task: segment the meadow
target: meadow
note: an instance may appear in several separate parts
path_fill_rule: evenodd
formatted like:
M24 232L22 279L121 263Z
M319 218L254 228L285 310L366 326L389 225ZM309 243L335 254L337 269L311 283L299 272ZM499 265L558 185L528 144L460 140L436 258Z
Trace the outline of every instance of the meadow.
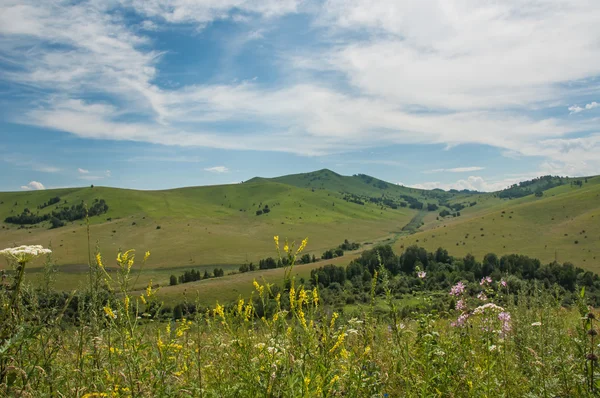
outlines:
M151 253L120 252L116 259L117 273L107 273L105 264L116 262L96 252L89 267L89 282L80 296L56 294L50 276L39 289L30 289L21 278L28 268L46 255L45 268L52 267L52 255L40 247L23 247L0 252L11 260L15 272L0 291L1 309L0 392L3 396L44 397L227 397L231 396L300 397L424 397L596 396L599 387L596 348L598 313L586 304L586 289L577 290L577 299L569 308L561 305L559 289L535 282L517 291L502 280L485 277L479 282L460 281L440 294L452 298L454 304L437 310L415 311L403 316L392 292L394 277L382 264L374 270L368 291L370 302L344 314L325 304L320 286L299 282L294 275L294 261L302 249L285 243L276 251L292 261L277 284L253 280L251 293L226 306L217 302L210 308L186 317L166 319L157 316L162 303L151 283L143 292L132 292L137 271L153 258ZM413 303L426 309L434 292L427 293L428 273L418 270L411 277L417 281ZM78 314L72 319L67 311L77 296Z

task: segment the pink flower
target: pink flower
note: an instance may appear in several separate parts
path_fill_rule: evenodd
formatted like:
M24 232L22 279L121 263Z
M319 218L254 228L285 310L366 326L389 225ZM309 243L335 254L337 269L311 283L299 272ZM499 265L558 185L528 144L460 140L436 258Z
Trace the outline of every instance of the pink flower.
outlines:
M481 287L482 286L486 284L491 284L492 282L492 280L490 276L486 276L488 277L483 277L480 282Z
M456 302L455 308L460 311L464 311L466 308L467 307L465 301L462 299L461 299Z
M460 295L464 292L466 287L462 282L458 282L456 285L451 288L451 290L449 294L454 296L456 297Z
M469 314L467 313L462 313L455 322L452 322L451 325L453 327L461 327L465 326L467 321L469 317Z
M421 271L417 272L417 274L418 278L423 279L426 277L426 272L424 271Z
M498 319L502 322L502 326L501 335L503 338L511 329L511 316L509 312L504 311L498 314Z
M482 301L487 301L487 297L485 293L484 292L480 292L477 296L478 299Z
M500 283L502 287L506 287L505 288L507 287L507 283L503 278Z

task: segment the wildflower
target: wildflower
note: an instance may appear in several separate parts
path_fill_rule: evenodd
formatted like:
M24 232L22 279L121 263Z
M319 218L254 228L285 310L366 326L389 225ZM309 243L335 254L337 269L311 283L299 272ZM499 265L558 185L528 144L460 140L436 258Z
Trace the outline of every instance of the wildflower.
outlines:
M456 297L460 296L465 290L466 287L460 280L457 284L452 287L450 292L449 294Z
M418 278L423 279L426 277L426 272L424 271L421 271L417 272L417 274Z
M468 313L464 313L460 315L456 321L451 323L451 326L454 327L464 327L469 317L469 315Z
M306 239L302 240L301 244L296 253L297 254L301 253L305 248L307 244L308 240L308 238L304 238Z
M124 300L125 310L127 313L129 310L130 299L129 296L125 296Z
M148 259L150 255L150 251L146 251L144 258L144 262Z
M464 300L465 299L461 299L456 302L455 308L460 311L464 311L466 308L466 304Z
M503 336L507 334L511 329L511 316L509 312L504 311L499 313L498 318L502 323L501 335Z
M487 297L485 293L484 292L480 292L477 296L478 299L482 301L487 301Z
M117 317L116 313L110 308L110 307L106 306L103 308L106 315L111 318L116 319Z
M104 268L104 266L102 262L101 254L97 252L95 256L97 264L100 268Z
M500 282L501 286L506 288L507 287L507 283L503 278Z
M145 295L140 295L140 298L143 303L143 304L147 304L147 302L144 296Z
M340 333L339 333L335 344L334 345L329 351L329 353L332 353L343 344L344 341L346 336L346 333L342 332Z
M491 284L492 282L492 280L490 276L486 276L488 277L483 277L480 282L481 287L482 286L487 284Z
M283 248L284 252L288 253L289 251L289 245L287 241L286 239L286 241Z
M49 249L44 248L40 245L24 245L22 246L0 250L0 255L13 259L19 263L22 264L26 263L39 256L52 253L53 252Z
M237 305L237 311L239 315L241 315L243 310L244 303L244 299L240 298Z
M530 325L532 326L540 326L543 324L540 322L535 322Z
M332 317L330 323L330 329L332 329L334 328L336 319L340 316L339 315L337 312L333 312Z
M500 312L504 312L504 308L493 303L487 303L487 304L477 307L473 312L473 314L483 314L487 309L492 310Z
M295 307L295 296L296 298L295 290L293 284L292 285L290 289L289 294L290 308L293 310Z
M490 346L489 347L489 351L493 351L496 350L497 346L496 345L492 345Z
M149 299L153 294L152 287L152 279L151 279L146 289L146 294Z
M312 291L312 301L315 307L318 307L319 298L318 293L318 291L316 287L314 287Z
M279 249L279 236L274 236L274 241L277 249Z
M223 320L225 319L224 308L224 307L217 302L216 305L215 309L213 310L213 314L214 316L219 315Z

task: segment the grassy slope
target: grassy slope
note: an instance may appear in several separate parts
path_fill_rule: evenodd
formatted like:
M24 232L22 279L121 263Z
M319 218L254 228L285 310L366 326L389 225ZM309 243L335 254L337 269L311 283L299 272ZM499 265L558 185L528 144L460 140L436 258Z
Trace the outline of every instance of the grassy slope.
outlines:
M376 185L380 180L357 176L346 177L327 170L268 179L257 178L243 184L186 188L163 191L139 191L97 187L30 192L0 193L0 219L26 208L32 209L56 195L72 204L82 200L90 204L95 198L104 198L111 208L107 214L91 219L91 238L109 260L119 248L152 251L152 256L139 282L140 286L151 279L163 286L162 295L173 302L184 290L189 294L198 290L206 301L235 299L240 292L248 293L253 278L277 281L283 276L282 270L261 271L170 287L165 286L170 274L178 274L189 268L212 271L217 265L227 272L237 269L240 263L274 255L273 234L297 240L309 236L309 253L318 256L326 249L336 246L345 238L361 242L382 242L399 237L394 249L416 243L432 250L442 246L456 256L470 252L480 258L487 253L523 253L549 262L557 254L559 261L571 261L579 266L600 272L600 177L592 178L580 189L567 185L551 189L540 199L532 195L514 200L499 199L492 194L455 194L445 196L450 203L478 203L461 211L461 217L436 220L437 212L418 212L407 208L383 210L375 204L358 205L344 201L342 191L366 197L411 195L425 202L437 202L440 192L417 190L390 184L384 189ZM3 223L0 232L0 248L17 244L52 244L62 268L58 288L74 288L84 281L87 261L87 238L83 221L59 229L49 231L46 225L24 230ZM424 223L415 235L401 229L413 219ZM310 270L325 263L297 266L298 277L308 277ZM266 204L273 210L268 215L256 216L255 211ZM39 268L31 267L30 274L35 278L40 276ZM352 258L351 254L334 261L344 264ZM56 205L41 211L51 211Z
M464 211L462 217L430 222L423 231L413 235L401 237L395 245L397 250L415 243L431 250L441 247L448 249L452 254L461 256L470 252L480 259L489 251L499 255L509 253L520 253L539 258L544 262L552 261L556 255L559 261L570 261L578 266L600 272L600 177L590 178L583 188L573 188L569 185L560 186L547 191L541 199L532 195L514 200L501 200L488 195L484 202Z
M384 210L370 204L362 206L344 201L339 193L321 190L313 191L270 181L251 183L218 186L186 188L166 191L135 191L100 187L19 193L0 193L0 215L2 219L27 207L33 210L40 204L57 195L72 204L83 200L89 204L96 198L104 198L110 207L108 213L91 219L92 244L97 241L100 248L106 258L111 258L119 248L134 248L139 251L152 250L147 272L140 282L152 278L163 285L171 273L178 274L191 267L212 270L216 264L225 269L235 269L246 260L255 262L259 259L274 254L273 235L299 240L307 235L310 239L309 253L319 255L326 249L337 246L345 239L362 242L383 238L398 232L412 218L415 211L410 209ZM76 222L62 228L49 230L46 225L23 230L4 223L0 232L0 248L17 244L52 244L57 258L64 270L59 279L59 288L74 288L85 276L87 260L87 239L84 222ZM255 216L255 210L267 203L272 210L268 215ZM49 213L56 205L40 211ZM34 278L36 269L32 268Z

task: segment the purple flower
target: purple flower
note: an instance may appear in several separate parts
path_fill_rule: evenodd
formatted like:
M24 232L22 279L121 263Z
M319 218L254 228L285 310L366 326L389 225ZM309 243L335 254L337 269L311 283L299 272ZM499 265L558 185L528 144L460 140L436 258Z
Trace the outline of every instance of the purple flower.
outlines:
M465 301L462 299L461 299L456 302L455 308L460 311L464 311L466 308L467 307Z
M451 323L451 326L454 327L461 327L465 326L467 321L469 317L469 313L462 313L457 319L456 321Z
M509 312L504 311L498 314L498 319L502 322L502 326L501 335L503 338L511 329L511 316Z
M449 294L454 296L456 297L464 293L466 287L462 282L458 282L456 285L451 288L451 290Z

